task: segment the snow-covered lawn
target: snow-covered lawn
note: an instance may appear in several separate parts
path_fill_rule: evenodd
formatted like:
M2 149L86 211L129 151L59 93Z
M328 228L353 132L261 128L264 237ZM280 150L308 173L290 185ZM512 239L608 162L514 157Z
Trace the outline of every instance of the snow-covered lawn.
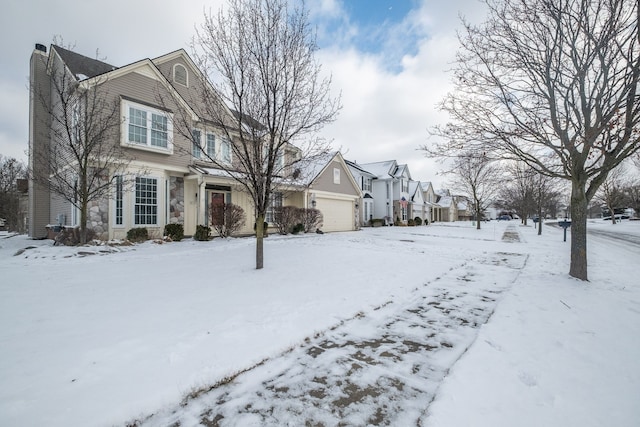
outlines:
M498 283L500 289L490 321L471 333L470 347L434 387L435 399L431 405L425 400L421 416L427 425L442 426L603 426L635 426L640 418L640 344L640 289L637 264L640 248L609 241L603 237L589 238L590 283L583 283L568 277L569 242L562 242L562 230L546 226L541 237L531 228L494 220L477 232L470 223L437 224L424 227L381 227L349 233L295 236L270 236L265 243L265 270L255 271L253 238L200 242L150 243L126 247L59 248L46 241L31 241L22 236L0 235L0 426L110 426L170 411L188 394L270 358L276 365L310 339L321 348L322 339L336 339L330 333L356 334L384 313L397 319L395 308L410 308L422 298L430 298L446 284L437 278L475 276L473 286L485 290ZM502 280L490 259L501 253L527 260L516 276ZM640 235L640 221L614 225L595 219L589 227ZM517 226L521 242L501 241L505 226ZM462 295L466 280L449 283L451 294ZM14 257L20 248L35 246ZM420 384L419 374L411 384Z

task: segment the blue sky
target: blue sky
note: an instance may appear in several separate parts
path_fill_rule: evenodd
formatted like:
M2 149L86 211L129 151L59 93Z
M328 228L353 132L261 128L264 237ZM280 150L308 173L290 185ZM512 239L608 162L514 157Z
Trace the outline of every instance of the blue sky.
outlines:
M477 19L484 15L484 6L476 0L307 0L311 21L317 26L319 49L317 56L325 72L332 75L335 94L342 94L343 109L337 121L323 129L322 134L333 141L334 148L341 149L347 159L364 163L394 159L407 164L414 180L441 182L443 178L436 176L439 166L416 150L429 139L427 129L447 119L435 107L449 89L449 75L445 72L451 66L457 46L455 31L460 28L459 14ZM106 62L120 66L145 58L153 58L180 48L188 50L195 27L203 21L203 10L218 10L224 0L136 0L112 0L106 9L103 2L62 0L24 0L6 3L0 18L0 48L3 54L0 86L0 154L26 160L28 136L28 89L29 58L35 43L51 44L54 36L62 36L66 44L74 44L76 52L92 57L106 58Z

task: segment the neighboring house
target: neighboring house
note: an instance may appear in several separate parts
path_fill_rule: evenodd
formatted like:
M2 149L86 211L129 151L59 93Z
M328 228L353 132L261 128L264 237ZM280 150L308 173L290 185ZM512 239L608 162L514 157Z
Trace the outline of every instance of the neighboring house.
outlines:
M246 224L239 234L252 234L255 221L255 211L251 199L229 173L215 168L202 151L233 168L239 168L232 154L231 141L217 128L197 112L206 110L199 102L203 76L185 51L181 49L153 59L144 59L118 68L53 45L48 54L45 46L38 44L31 56L30 88L50 88L52 64L62 65L80 87L100 86L110 101L119 102L121 112L119 133L111 143L118 144L131 159L127 172L135 177L128 186L117 176L110 176L114 183L114 191L110 197L90 206L88 224L102 239L125 238L128 230L135 227L146 227L152 237L162 236L165 224L183 223L185 235L194 235L197 225L210 225L210 206L214 203L232 203L242 207L246 215ZM337 153L327 161L309 183L299 182L283 184L283 191L276 190L272 202L310 208L313 200L324 215L323 231L354 230L360 192L342 157ZM49 225L77 226L79 222L77 209L34 180L29 181L29 234L36 238L47 236ZM52 105L42 106L32 94L30 104L29 160L32 171L42 169L36 154L47 154L51 142L51 121L47 111ZM194 124L190 136L176 130L178 117L190 117ZM296 147L290 147L284 155L297 155ZM198 139L202 148L192 142Z
M423 198L425 202L427 209L427 217L430 223L436 220L435 218L439 215L439 207L436 202L437 196L434 190L433 186L431 182L421 182L421 186L423 193Z
M457 220L462 221L467 221L473 219L474 215L471 202L467 198L463 196L453 196L456 204L457 216Z
M408 219L410 195L409 194L409 184L411 177L407 165L398 165L394 159L389 161L361 164L362 168L377 177L372 181L372 193L375 200L373 218L383 218L387 224L392 224L396 221L406 224Z
M417 181L409 181L409 193L410 197L409 210L409 218L411 219L420 218L422 223L429 223L429 208L424 198L424 192L422 188L421 183Z
M369 221L376 217L374 216L375 208L374 210L375 199L373 193L373 181L378 178L372 173L366 170L355 162L347 161L346 162L355 180L358 184L362 195L362 202L360 205L359 215L360 221L360 226L365 226L370 224Z
M435 221L450 222L454 222L458 219L457 204L455 198L451 195L450 191L445 189L446 190L438 190L436 193L437 197L436 201L438 206L437 211L437 218L438 219L434 218Z
M362 195L359 186L351 172L349 166L339 151L308 165L309 179L305 184L306 188L303 192L306 207L317 208L322 214L321 230L325 232L358 230L361 226L360 209L362 202Z

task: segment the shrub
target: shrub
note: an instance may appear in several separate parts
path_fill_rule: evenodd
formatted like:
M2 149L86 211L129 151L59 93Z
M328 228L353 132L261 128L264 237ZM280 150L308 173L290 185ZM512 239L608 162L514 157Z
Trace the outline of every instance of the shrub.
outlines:
M209 226L203 225L197 225L195 234L194 234L193 238L198 241L208 241L209 239L209 235L211 230Z
M242 227L246 222L244 211L240 206L231 203L219 204L213 204L212 202L211 209L212 227L214 228L220 237L228 237L232 235Z
M369 225L373 227L379 227L383 225L384 223L384 219L380 218L373 218L369 220Z
M304 231L304 225L301 223L299 223L295 225L292 230L292 234L297 234Z
M300 209L293 206L284 206L278 207L274 210L274 224L277 228L279 233L285 235L293 231L294 226L299 222Z
M424 225L429 225L429 220L427 219L424 220Z
M415 217L414 220L415 225L418 226L422 225L422 219L419 217Z
M176 223L170 224L165 225L164 231L164 235L168 237L174 241L179 241L183 239L184 235L184 226L181 224Z
M415 221L412 219L408 219L407 224L409 226L415 226Z
M143 227L138 227L140 228L133 228L127 231L127 239L132 242L142 242L148 240L149 236L148 235L148 231L147 229Z
M320 210L313 208L306 209L301 207L299 216L302 224L304 232L307 233L317 228L322 218Z

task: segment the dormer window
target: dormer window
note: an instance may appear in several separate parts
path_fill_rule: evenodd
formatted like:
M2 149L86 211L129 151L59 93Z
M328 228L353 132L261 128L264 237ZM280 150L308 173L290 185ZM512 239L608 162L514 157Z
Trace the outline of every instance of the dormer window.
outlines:
M187 70L185 66L181 64L175 64L173 68L173 78L174 82L178 83L185 86L188 86L188 74Z

